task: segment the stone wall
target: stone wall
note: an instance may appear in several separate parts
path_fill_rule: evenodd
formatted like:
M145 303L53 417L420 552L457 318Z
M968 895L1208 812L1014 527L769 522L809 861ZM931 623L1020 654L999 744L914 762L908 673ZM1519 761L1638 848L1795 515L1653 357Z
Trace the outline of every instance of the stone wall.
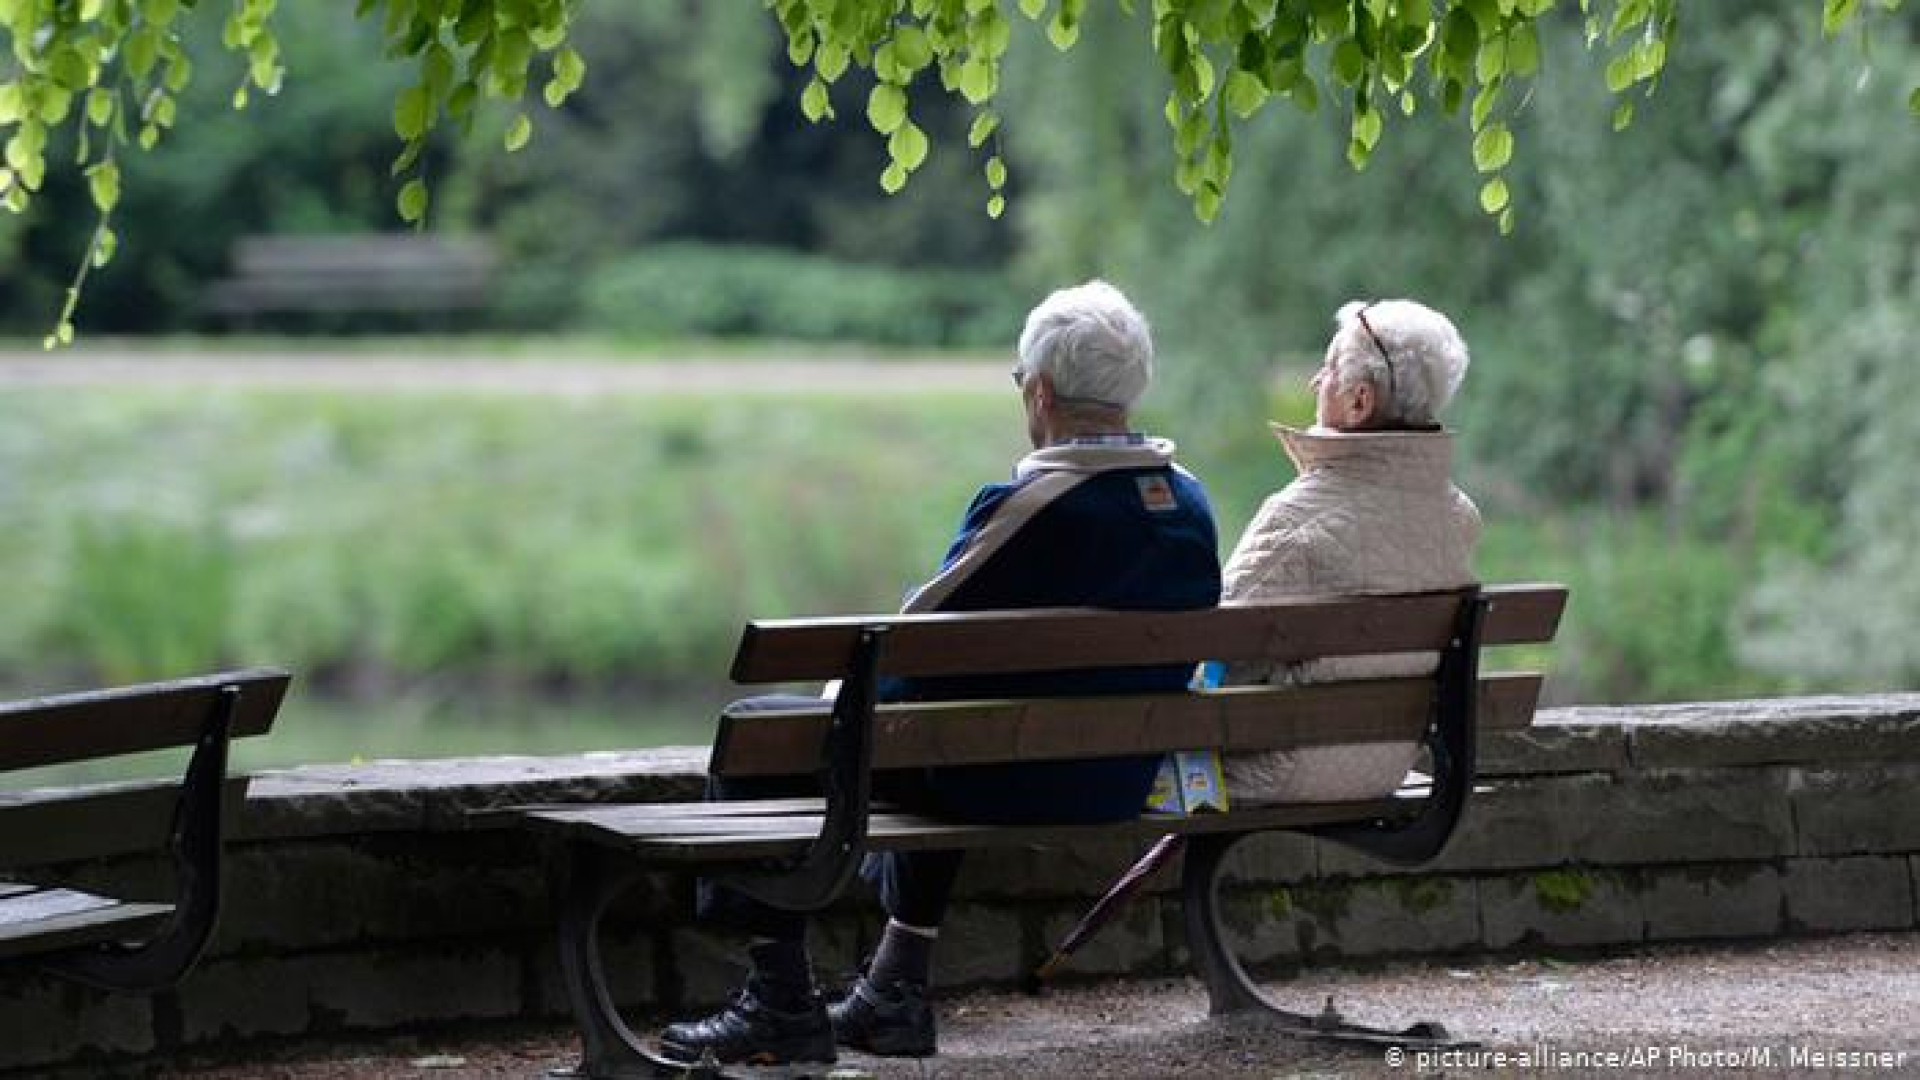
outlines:
M1247 958L1286 968L1427 954L1510 951L1535 955L1660 941L1920 928L1920 694L1544 711L1532 730L1483 743L1484 791L1445 857L1417 873L1396 871L1339 848L1280 834L1242 844L1226 904L1231 922L1248 930ZM17 967L0 969L0 1068L25 1072L185 1055L231 1043L565 1016L553 953L543 854L536 842L473 815L490 807L539 802L689 798L698 791L705 750L689 748L565 758L395 762L296 769L257 777L229 853L226 914L208 958L179 989L148 997L101 994ZM1110 846L972 854L939 954L946 986L1014 983L1139 851ZM643 880L610 924L606 944L619 998L655 1013L717 1001L738 979L733 943L688 926L689 883L664 874ZM1072 976L1185 971L1175 874L1169 870L1072 962ZM877 934L877 913L864 895L839 903L818 922L815 957L827 974L850 970ZM164 895L164 878L150 857L35 869L35 876L95 885L122 895Z

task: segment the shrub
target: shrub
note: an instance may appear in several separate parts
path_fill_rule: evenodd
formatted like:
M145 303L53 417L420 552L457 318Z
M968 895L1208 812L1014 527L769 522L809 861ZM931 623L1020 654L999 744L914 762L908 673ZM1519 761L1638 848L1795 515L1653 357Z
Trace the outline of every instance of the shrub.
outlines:
M672 243L659 245L603 268L585 290L585 319L591 328L651 338L698 337L750 337L927 348L987 348L1008 346L1017 333L1026 309L997 272L968 270L908 269L843 263L828 258L764 247Z

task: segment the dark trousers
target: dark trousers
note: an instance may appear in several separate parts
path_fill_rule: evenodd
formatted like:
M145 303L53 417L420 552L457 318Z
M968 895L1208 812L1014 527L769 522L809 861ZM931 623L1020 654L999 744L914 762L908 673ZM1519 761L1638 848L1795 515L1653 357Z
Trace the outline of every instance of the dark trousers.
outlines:
M872 853L863 862L861 874L876 890L889 917L918 927L938 927L943 921L964 854L961 850ZM779 910L703 878L698 885L698 917L752 936L797 941L805 937L807 913ZM728 778L708 777L705 798L710 801L819 796L822 791L812 777L774 777ZM928 788L926 770L880 770L873 775L873 797L910 809L932 810L937 804ZM790 695L771 695L734 702L726 711L734 713L818 705L821 699Z

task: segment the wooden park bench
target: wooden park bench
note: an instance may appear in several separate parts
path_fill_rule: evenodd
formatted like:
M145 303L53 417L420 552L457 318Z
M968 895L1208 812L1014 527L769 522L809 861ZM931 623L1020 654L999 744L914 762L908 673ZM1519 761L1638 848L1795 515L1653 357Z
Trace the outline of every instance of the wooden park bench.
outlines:
M517 824L548 835L556 861L563 973L584 1045L579 1075L605 1077L674 1069L640 1044L613 1005L597 947L599 923L608 905L645 867L676 866L714 876L778 907L812 911L832 901L869 851L1081 844L1088 841L1187 834L1182 887L1188 943L1214 1012L1269 1008L1298 1034L1413 1044L1448 1042L1438 1024L1388 1031L1349 1025L1336 1016L1287 1014L1261 992L1226 942L1217 887L1224 858L1239 840L1262 832L1285 829L1335 839L1396 863L1417 866L1444 847L1474 786L1476 731L1528 726L1542 685L1538 672L1480 674L1480 647L1551 641L1567 596L1560 585L1525 585L1389 596L1305 598L1267 605L1169 613L1065 609L757 621L747 625L733 664L733 680L748 684L843 679L843 688L832 706L722 716L708 769L719 777L818 776L825 798L733 802L524 807L507 812ZM1236 751L1416 740L1425 744L1430 782L1370 801L1249 808L1187 816L1151 814L1117 824L1050 827L999 827L944 820L870 803L871 770L1143 754L1198 749ZM1424 651L1442 656L1434 675L1298 686L1249 686L1159 694L873 704L873 686L879 676L950 676L1193 663L1206 660L1295 662L1324 657Z
M233 247L233 275L212 284L205 303L210 312L236 321L264 315L329 316L369 314L402 315L440 314L481 309L488 304L497 259L490 246L480 239L405 233L315 236L260 236L240 238Z
M176 747L194 748L181 782L135 782L87 788L0 793L0 873L166 846L173 860L175 897L171 903L140 902L0 878L0 964L26 963L103 988L141 991L165 988L179 981L197 962L215 925L220 904L222 820L244 795L245 779L226 777L228 739L264 734L274 721L290 677L283 671L259 669L0 704L0 771L13 771Z

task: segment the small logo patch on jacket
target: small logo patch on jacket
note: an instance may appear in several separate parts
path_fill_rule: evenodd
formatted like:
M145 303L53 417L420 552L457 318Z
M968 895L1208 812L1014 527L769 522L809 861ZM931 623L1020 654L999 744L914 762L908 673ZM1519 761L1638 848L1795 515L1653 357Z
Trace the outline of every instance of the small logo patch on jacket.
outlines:
M1154 512L1169 512L1178 509L1178 503L1171 486L1164 476L1143 476L1135 479L1143 504L1147 510Z

